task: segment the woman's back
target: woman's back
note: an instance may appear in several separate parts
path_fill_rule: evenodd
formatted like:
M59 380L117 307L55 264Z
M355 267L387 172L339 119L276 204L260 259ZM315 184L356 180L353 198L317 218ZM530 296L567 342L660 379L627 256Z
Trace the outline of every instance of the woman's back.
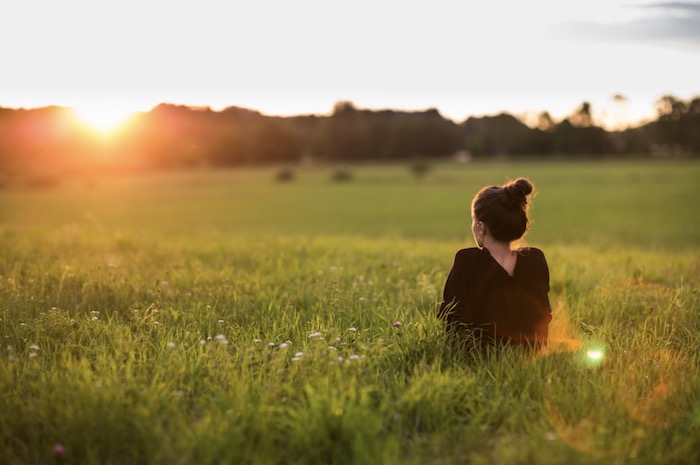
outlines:
M455 325L461 333L467 330L479 332L482 338L498 340L505 339L519 341L540 342L546 340L548 323L551 319L551 310L548 298L549 284L549 273L545 257L541 250L533 248L521 249L517 253L512 276L493 258L487 249L470 248L461 250L456 255L454 265L445 285L444 300L441 306L439 316L445 317L449 327Z

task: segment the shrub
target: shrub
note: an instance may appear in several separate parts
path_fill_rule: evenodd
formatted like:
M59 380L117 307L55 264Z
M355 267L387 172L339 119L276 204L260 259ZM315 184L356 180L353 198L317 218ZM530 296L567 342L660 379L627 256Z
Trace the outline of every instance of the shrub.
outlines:
M409 166L409 168L413 174L416 179L420 179L424 178L431 169L432 165L426 160L422 159L415 159Z
M293 170L288 168L284 168L277 172L275 176L275 180L278 182L289 182L295 179L295 174Z
M354 175L349 170L345 169L339 169L334 171L331 178L332 182L348 182L354 180Z

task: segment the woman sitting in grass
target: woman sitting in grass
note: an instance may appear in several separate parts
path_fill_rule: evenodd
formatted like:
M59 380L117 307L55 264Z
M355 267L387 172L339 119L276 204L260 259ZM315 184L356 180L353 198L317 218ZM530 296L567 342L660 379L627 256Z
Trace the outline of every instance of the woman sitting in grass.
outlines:
M522 343L536 346L546 343L551 313L548 295L549 289L549 272L545 256L541 250L529 247L515 248L512 244L523 237L529 225L528 213L529 205L528 198L535 188L527 179L521 178L500 186L488 186L481 189L473 199L471 211L472 231L478 248L461 249L456 255L444 289L444 298L437 315L446 321L448 331L481 345Z

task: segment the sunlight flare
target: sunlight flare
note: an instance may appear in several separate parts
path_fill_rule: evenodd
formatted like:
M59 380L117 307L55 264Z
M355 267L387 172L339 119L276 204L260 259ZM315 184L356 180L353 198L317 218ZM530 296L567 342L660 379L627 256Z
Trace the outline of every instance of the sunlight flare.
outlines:
M94 131L101 134L109 134L116 131L125 125L135 113L117 105L107 104L95 104L93 105L83 105L73 108L74 115L80 122Z

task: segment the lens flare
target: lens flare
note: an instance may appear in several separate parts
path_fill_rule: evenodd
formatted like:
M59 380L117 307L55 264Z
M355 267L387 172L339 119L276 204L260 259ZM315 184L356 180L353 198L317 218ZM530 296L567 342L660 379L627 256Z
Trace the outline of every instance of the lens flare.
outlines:
M76 118L94 131L101 134L108 134L117 130L127 123L128 120L133 116L133 112L126 109L120 106L112 105L83 105L73 109Z
M597 368L602 366L605 361L606 357L605 351L601 348L597 347L593 347L588 349L583 356L583 360L584 364L591 368Z

